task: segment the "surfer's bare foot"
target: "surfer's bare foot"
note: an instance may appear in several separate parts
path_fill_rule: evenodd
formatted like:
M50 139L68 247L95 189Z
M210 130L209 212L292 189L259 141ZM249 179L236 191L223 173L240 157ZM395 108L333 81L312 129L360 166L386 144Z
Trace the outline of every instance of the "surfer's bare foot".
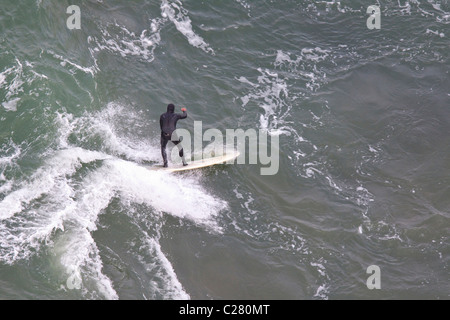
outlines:
M166 168L168 167L168 164L166 163L164 163L163 167Z
M183 166L187 166L188 164L189 163L183 162Z

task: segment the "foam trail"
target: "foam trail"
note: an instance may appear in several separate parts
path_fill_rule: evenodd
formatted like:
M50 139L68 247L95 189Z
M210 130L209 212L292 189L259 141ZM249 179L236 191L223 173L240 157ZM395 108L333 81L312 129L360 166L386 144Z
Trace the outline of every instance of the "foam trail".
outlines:
M195 33L192 28L192 24L190 18L187 16L186 11L182 6L181 1L176 1L170 2L166 0L163 0L161 4L161 13L164 18L168 18L175 26L179 32L183 34L191 45L197 48L201 49L207 53L215 54L213 49L203 40L203 38Z
M43 249L49 250L56 261L52 264L67 283L61 286L66 290L75 288L71 281L75 279L84 298L101 299L118 299L119 295L114 288L114 282L103 271L103 263L93 232L97 230L99 216L107 212L113 199L119 199L133 221L134 204L147 206L159 215L168 214L182 219L186 219L215 233L221 231L214 218L222 210L227 208L227 204L204 190L195 176L185 177L147 170L136 163L121 159L106 152L125 153L125 158L145 159L138 146L132 148L134 136L126 130L121 130L121 126L129 127L131 121L135 130L149 130L140 126L141 117L130 110L124 113L120 105L112 103L104 110L94 115L90 114L77 118L67 114L57 114L56 119L60 133L57 140L60 150L47 152L48 157L42 166L27 180L17 184L11 193L11 184L4 184L2 191L6 195L0 202L0 262L10 265L29 258ZM156 296L171 299L189 299L189 295L185 292L170 263L162 251L157 239L151 238L142 229L148 256L161 267L153 270L143 257L142 260L149 272L157 272L152 276L163 280L159 287L151 288ZM70 144L70 137L76 137L82 145L100 137L104 143L100 151L92 151ZM8 159L20 157L20 147L5 150ZM147 144L146 152L157 154L158 149Z
M69 282L75 276L79 282L77 289L81 289L85 297L89 297L95 299L102 298L110 300L114 300L119 298L118 293L114 290L112 281L102 272L103 264L101 260L99 251L95 242L89 230L81 227L70 229L70 232L66 232L64 237L55 244L55 253L64 269L67 277L66 286L71 289Z
M73 68L69 70L71 73L75 73L75 69L91 75L93 77L94 77L97 71L97 66L88 67L84 67L77 64L67 59L62 56L57 54L51 50L48 50L48 54L52 55L54 58L60 60L60 65L64 67L68 65L69 65Z
M156 283L156 280L149 284L153 292L152 299L156 299L160 296L162 296L166 299L183 300L191 299L190 298L189 294L184 290L182 285L179 281L171 264L163 252L159 243L155 239L147 237L142 249L150 253L151 256L157 258L158 262L156 263L152 260L151 262L147 261L145 257L141 256L138 258L145 267L147 272L151 274L157 273L161 279L160 283Z

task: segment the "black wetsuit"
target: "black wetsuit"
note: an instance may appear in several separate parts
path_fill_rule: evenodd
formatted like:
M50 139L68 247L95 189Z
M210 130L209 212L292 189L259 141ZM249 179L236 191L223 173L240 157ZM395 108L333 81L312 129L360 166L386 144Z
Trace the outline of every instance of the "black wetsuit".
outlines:
M187 112L185 111L181 114L174 113L175 107L173 104L169 104L167 108L167 112L160 116L161 140L161 151L164 163L164 167L167 167L168 163L167 159L166 148L168 142L171 141L173 133L176 129L176 125L178 120L187 118ZM184 154L182 147L177 145L182 141L178 140L172 142L179 147L179 154L183 160L183 164L186 165Z

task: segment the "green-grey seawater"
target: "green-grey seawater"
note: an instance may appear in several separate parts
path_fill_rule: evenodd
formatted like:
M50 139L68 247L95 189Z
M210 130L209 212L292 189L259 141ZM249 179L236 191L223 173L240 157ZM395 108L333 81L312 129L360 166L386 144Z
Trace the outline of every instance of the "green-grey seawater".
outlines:
M0 7L0 299L449 299L450 211L450 2L446 0L329 1L297 0L185 0L119 1L2 0ZM149 171L142 165L161 164L159 118L169 102L188 109L188 118L179 122L179 127L192 130L194 121L202 121L204 129L257 129L279 138L279 172L275 175L261 175L259 164L222 165L178 174ZM381 29L369 29L366 23L368 5L380 5ZM80 29L69 29L71 13L66 10L72 4L80 8ZM380 272L373 275L369 266L378 266Z

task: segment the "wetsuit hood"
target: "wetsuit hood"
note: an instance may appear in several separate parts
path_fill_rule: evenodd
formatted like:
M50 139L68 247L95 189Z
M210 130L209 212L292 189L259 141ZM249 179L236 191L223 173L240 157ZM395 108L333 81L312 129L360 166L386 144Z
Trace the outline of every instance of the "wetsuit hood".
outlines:
M173 104L169 104L167 107L167 112L170 113L174 113L175 107Z

